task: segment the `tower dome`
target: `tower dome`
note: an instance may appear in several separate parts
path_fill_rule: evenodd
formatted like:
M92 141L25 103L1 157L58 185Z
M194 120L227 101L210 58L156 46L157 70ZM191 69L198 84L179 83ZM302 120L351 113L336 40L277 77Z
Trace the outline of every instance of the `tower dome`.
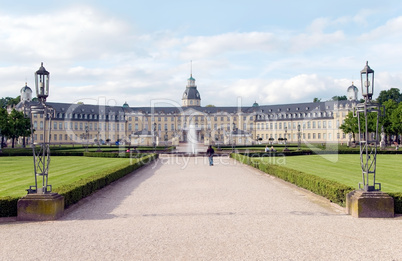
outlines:
M352 85L348 87L347 92L347 99L350 101L355 101L359 98L357 96L358 94L358 88L355 86L354 85L352 81Z
M201 100L200 95L195 84L195 80L192 76L192 74L191 74L187 81L188 81L187 85L182 97L182 106L185 107L197 107L201 106Z
M32 99L32 92L31 88L27 86L27 82L24 87L23 86L21 90L20 91L20 98L21 102L26 102L24 101L30 102Z

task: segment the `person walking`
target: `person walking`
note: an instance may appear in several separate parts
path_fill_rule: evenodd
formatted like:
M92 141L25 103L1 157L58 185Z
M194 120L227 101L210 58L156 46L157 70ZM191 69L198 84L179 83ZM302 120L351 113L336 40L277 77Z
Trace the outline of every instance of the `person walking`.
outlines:
M207 154L209 158L209 165L212 166L213 166L213 160L214 150L210 144L209 146L206 153L207 153Z

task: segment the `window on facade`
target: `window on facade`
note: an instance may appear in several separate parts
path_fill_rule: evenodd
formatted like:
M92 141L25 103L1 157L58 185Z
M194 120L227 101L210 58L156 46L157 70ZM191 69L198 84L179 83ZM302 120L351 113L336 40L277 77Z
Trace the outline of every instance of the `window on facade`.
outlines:
M321 133L316 134L318 135L318 139L321 139Z
M138 131L138 123L135 123L135 131Z
M320 128L321 128L321 121L318 121L317 123L317 127Z
M314 120L312 124L313 128L316 128L316 122Z
M316 139L316 133L313 133L313 139Z
M44 126L43 128L43 122L41 120L40 125L40 130L43 130ZM41 140L42 140L42 139L41 138Z

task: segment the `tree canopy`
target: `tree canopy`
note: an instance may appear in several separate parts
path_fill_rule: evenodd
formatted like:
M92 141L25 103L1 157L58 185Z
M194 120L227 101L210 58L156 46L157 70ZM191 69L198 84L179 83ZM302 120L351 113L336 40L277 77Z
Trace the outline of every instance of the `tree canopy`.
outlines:
M401 94L399 89L397 88L392 88L390 89L381 91L377 99L377 101L381 104L389 100L392 100L396 102L396 103L400 103L402 100L402 94Z

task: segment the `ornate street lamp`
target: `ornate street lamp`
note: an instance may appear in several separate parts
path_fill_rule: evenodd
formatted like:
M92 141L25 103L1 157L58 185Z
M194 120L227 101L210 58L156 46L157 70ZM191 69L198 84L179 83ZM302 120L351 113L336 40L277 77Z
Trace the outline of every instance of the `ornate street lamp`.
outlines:
M49 148L51 137L51 120L54 110L46 104L46 100L49 94L49 72L43 67L43 63L41 63L41 67L35 73L35 80L36 92L38 100L38 104L31 105L30 109L31 121L31 135L34 163L35 185L30 187L27 191L30 195L34 193L41 194L46 194L51 192L52 186L48 184L48 172L50 160L50 148ZM34 131L40 132L34 129L33 122L34 117L39 117L33 115L39 115L43 120L43 134L36 134L43 136L37 142L35 139ZM37 151L34 145L39 145L39 149Z
M64 213L64 197L56 193L52 193L52 186L48 184L48 174L50 159L50 148L49 148L51 137L51 120L54 110L46 104L46 99L49 94L49 72L44 68L42 63L40 68L35 74L35 80L38 103L30 105L31 129L31 137L34 163L35 185L29 187L27 195L17 201L17 220L26 221L33 221L54 220L60 218ZM37 130L34 129L34 119L43 119L43 129ZM37 143L35 139L35 130L37 133L36 135L42 135ZM34 145L40 145L37 151Z
M88 125L86 125L85 128L85 132L86 146L86 152L88 152L88 148L89 136L89 132Z
M362 182L359 183L359 189L363 189L365 191L377 191L381 190L381 183L376 183L376 162L378 139L378 129L380 113L379 104L372 102L372 97L374 89L374 71L369 66L367 61L365 66L361 72L361 84L362 94L364 98L364 102L357 105L355 112L355 117L357 113L360 142L360 159L362 171ZM376 113L376 120L374 129L369 130L368 115L369 112ZM370 137L369 132L373 132L374 135Z
M232 138L231 136L232 144L232 152L234 152L235 144L235 137L232 137L235 135L233 135L236 129L236 126L234 122L233 121L232 127L233 125L231 134Z
M156 131L157 125L155 122L153 125L153 143L154 151L156 151Z
M358 123L360 142L360 161L362 172L362 182L359 183L359 189L348 193L346 197L346 205L347 213L355 217L386 218L394 217L394 199L381 191L381 184L376 182L376 162L378 139L378 129L380 113L381 113L378 103L373 103L372 98L374 87L374 71L368 65L368 61L361 72L361 82L362 94L364 98L364 102L358 104L354 110L354 116L358 118ZM368 113L375 114L376 118L375 126L369 126L368 121ZM375 135L368 135L372 133Z

